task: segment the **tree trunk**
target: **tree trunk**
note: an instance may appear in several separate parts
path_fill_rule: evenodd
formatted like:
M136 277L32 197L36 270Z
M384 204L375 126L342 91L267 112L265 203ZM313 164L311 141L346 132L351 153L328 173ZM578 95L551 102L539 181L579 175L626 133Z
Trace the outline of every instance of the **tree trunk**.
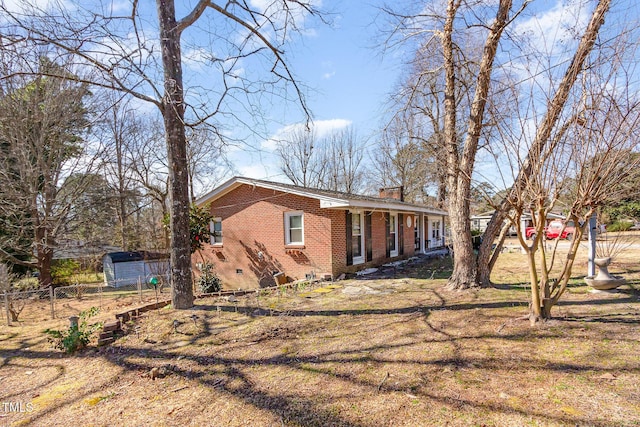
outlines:
M46 288L52 285L52 276L51 271L53 256L53 252L51 248L47 248L46 245L37 244L37 252L36 256L37 262L37 266L39 275L38 279L40 288Z
M456 132L456 113L455 90L456 80L452 38L453 24L457 11L455 0L449 0L447 15L443 31L443 50L445 74L445 109L444 132L447 149L447 167L449 190L449 210L454 256L454 269L448 285L449 289L464 289L478 285L476 278L477 266L472 244L470 217L471 178L482 128L485 109L490 86L492 69L500 38L507 24L512 0L500 0L495 20L488 33L479 67L474 97L471 105L466 138L462 147L458 147Z
M546 147L552 132L560 116L568 98L570 91L583 67L594 45L600 28L604 22L604 18L610 6L611 0L600 0L593 13L589 24L582 37L572 61L567 70L549 106L543 121L538 129L535 139L530 148L525 163L519 172L509 193L500 206L494 213L485 231L483 240L477 258L478 279L481 285L490 286L491 269L494 263L490 262L492 251L492 246L506 217L507 211L511 208L514 195L519 193L527 177L531 176L536 166L540 164L544 152L552 149ZM559 142L559 137L555 142Z
M470 188L463 185L459 185L457 194L451 194L449 199L450 219L451 236L453 246L454 268L448 284L448 288L453 289L467 289L477 286L475 267L475 256L472 243L469 216L469 208L468 197L461 196L465 191L470 194Z
M446 202L447 182L447 177L446 173L438 172L438 183L437 200L437 204L436 206L440 209L445 209Z
M171 261L172 304L174 309L187 309L192 307L194 298L191 280L191 269L189 219L189 184L184 115L183 88L180 41L180 33L175 17L175 8L173 0L157 0L158 13L160 26L160 41L164 71L165 91L162 101L162 113L165 127L169 169L170 205Z
M450 1L448 6L443 39L443 51L445 71L445 106L444 133L447 150L447 176L449 196L449 207L451 234L454 259L453 271L448 284L449 289L465 289L476 286L475 273L475 255L473 251L469 217L470 211L469 197L470 193L470 181L465 179L464 173L460 169L460 158L456 127L456 106L455 89L456 81L452 39L453 23L457 10L454 2Z
M484 232L482 241L480 245L476 260L477 260L477 274L478 282L484 286L491 286L492 284L490 278L492 268L495 263L491 263L491 259L493 254L493 243L498 234L506 217L501 204L501 209L495 211ZM496 247L495 250L500 251L501 247ZM506 210L506 204L504 208Z

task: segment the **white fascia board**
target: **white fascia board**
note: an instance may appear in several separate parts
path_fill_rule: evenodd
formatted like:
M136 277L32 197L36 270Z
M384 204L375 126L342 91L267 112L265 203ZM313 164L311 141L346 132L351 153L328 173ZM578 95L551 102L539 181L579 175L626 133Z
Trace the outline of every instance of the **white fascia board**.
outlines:
M349 201L337 199L320 199L320 207L323 208L332 208L336 209L343 208L348 208L352 206L353 205L349 203Z
M346 207L353 208L357 208L369 210L388 211L403 213L420 213L434 215L441 215L448 216L448 212L428 207L411 206L401 203L376 202L356 200L351 200Z
M230 191L234 188L238 186L240 180L236 178L232 178L196 200L195 203L197 206L201 206L205 204L211 200L216 198Z

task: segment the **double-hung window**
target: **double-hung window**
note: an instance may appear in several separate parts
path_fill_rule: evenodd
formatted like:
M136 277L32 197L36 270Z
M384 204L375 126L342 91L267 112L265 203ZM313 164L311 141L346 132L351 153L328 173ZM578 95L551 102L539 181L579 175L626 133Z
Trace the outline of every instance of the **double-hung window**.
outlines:
M363 250L364 246L363 242L364 238L363 231L363 215L360 213L351 213L352 225L351 229L352 233L352 238L351 240L352 246L353 264L359 264L364 263L364 252Z
M286 245L304 245L304 216L302 212L285 212L285 241Z
M389 238L390 240L389 244L390 254L391 257L398 256L398 231L397 214L390 214L389 219Z
M222 245L223 241L222 236L222 218L215 218L209 223L210 235L210 243L213 245Z
M432 221L432 239L434 246L439 246L441 243L441 229L441 225L440 221Z

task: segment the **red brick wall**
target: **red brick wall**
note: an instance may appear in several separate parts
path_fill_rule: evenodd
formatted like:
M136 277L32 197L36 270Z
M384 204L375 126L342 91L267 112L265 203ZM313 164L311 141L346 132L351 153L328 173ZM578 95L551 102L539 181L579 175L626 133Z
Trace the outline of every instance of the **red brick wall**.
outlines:
M377 265L390 261L386 256L386 225L384 212L372 212L372 260L368 263L346 267L346 215L344 210L321 209L318 200L248 185L241 186L212 202L211 211L214 216L222 218L223 246L219 247L208 245L199 253L194 254L192 258L195 267L204 258L214 264L216 273L222 280L224 289L248 289L275 285L273 273L281 271L291 280L304 279L306 274L314 273L318 275L328 273L335 277L345 272L354 272L369 266ZM304 211L304 247L285 247L284 213L293 211ZM406 227L406 215L404 215L404 257L414 255L414 242L413 227Z
M223 282L223 287L228 289L265 287L275 285L273 274L278 271L284 272L291 280L304 279L306 274L313 272L317 274L331 273L331 223L340 212L320 209L319 201L312 199L248 185L243 185L211 203L211 211L214 216L222 218L223 247L206 246L202 253L206 259L214 264L216 272ZM292 211L304 211L304 248L288 249L285 245L284 213ZM194 263L202 262L202 258L196 252L192 259Z
M408 257L415 255L415 235L414 228L417 220L417 216L408 214L403 214L404 230L404 255ZM407 226L407 217L411 217L411 226Z

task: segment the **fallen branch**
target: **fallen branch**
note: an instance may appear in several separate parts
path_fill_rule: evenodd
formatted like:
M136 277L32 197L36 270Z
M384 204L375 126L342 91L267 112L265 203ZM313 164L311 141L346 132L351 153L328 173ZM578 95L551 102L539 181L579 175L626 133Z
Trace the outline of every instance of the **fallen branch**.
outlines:
M387 372L384 377L380 383L377 388L377 391L380 392L382 387L385 382L389 377L390 376L389 372Z

